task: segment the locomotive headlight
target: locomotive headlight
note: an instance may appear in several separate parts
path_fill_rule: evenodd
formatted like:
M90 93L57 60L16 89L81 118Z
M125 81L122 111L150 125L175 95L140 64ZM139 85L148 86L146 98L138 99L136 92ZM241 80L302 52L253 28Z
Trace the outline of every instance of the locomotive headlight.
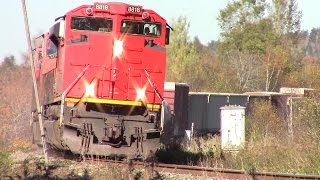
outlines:
M119 40L115 40L114 42L113 51L113 55L114 57L118 57L121 56L121 55L123 51L123 41Z
M136 89L136 91L137 95L136 100L143 100L145 97L145 89L141 89L140 88Z
M88 97L95 97L95 84L93 81L91 84L87 84L86 82L85 87L86 88L85 95L83 96Z

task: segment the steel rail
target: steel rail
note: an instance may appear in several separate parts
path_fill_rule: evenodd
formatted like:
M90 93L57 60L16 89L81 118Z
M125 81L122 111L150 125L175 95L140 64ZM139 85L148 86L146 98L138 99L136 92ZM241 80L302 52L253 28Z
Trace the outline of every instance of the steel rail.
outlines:
M252 170L248 172L243 170L226 169L218 168L201 167L197 166L178 165L168 164L157 164L156 167L161 169L161 167L163 171L167 171L172 172L185 174L202 175L210 177L214 177L232 179L263 179L267 180L280 179L295 179L316 180L320 180L320 176L316 175L293 174L284 173L262 172L257 172Z
M293 179L297 180L301 179L308 180L320 180L320 176L318 175L293 174L286 173L258 172L254 170L245 171L245 170L226 169L220 168L216 168L196 166L181 165L173 164L167 164L152 162L147 162L131 161L131 162L115 160L111 160L100 158L90 158L96 162L102 162L109 163L118 164L122 166L127 164L129 166L140 168L146 168L150 167L154 170L160 172L166 172L180 174L188 174L192 175L216 178L221 179L231 179L235 180L250 179L257 180L255 179L272 180L277 180L281 179L285 180L287 179L293 180Z

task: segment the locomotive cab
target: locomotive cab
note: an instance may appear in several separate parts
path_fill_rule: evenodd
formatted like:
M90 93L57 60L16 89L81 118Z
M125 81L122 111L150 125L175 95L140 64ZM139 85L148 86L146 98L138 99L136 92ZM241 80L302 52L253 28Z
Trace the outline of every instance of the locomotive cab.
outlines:
M42 53L41 59L35 61L41 63L39 79L39 94L43 111L45 133L48 143L60 149L69 150L77 154L95 154L109 156L144 157L155 152L159 144L160 135L163 129L163 125L166 117L164 111L166 109L163 97L166 63L166 50L165 45L169 43L170 30L167 26L166 20L152 10L144 9L140 6L135 6L122 3L96 3L92 5L83 5L70 11L63 16L58 18L56 22L44 36L44 41L38 51ZM34 124L38 123L36 116L34 116ZM35 131L35 139L40 138Z

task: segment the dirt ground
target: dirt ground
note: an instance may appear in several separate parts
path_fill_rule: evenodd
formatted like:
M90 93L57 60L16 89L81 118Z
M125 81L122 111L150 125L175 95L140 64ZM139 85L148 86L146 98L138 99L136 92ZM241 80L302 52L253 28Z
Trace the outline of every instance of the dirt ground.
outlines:
M204 179L203 178L190 175L180 175L154 171L151 166L147 166L138 169L127 164L121 165L94 161L90 160L80 161L74 160L70 160L70 155L68 155L69 160L64 157L66 157L64 153L53 150L48 150L49 160L48 166L46 168L42 149L34 148L33 149L25 152L19 151L11 154L9 163L3 167L0 167L0 179L8 180L15 179L83 179L87 180L96 179L127 179L125 180L147 179Z

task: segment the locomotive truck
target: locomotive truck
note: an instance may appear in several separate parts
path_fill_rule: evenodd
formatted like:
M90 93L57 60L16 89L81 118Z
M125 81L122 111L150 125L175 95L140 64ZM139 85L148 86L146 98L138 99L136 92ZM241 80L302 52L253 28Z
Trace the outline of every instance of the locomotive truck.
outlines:
M69 151L76 154L89 155L129 157L134 158L147 156L154 153L159 146L160 137L163 133L167 106L163 99L164 86L166 67L166 50L165 46L169 43L170 27L160 15L153 11L139 6L122 3L108 2L110 3L95 3L91 5L82 5L68 12L64 16L58 17L48 32L36 38L36 46L33 53L35 58L34 62L39 94L45 136L47 143L56 148ZM40 144L41 137L35 108L32 110L32 126L34 142Z

